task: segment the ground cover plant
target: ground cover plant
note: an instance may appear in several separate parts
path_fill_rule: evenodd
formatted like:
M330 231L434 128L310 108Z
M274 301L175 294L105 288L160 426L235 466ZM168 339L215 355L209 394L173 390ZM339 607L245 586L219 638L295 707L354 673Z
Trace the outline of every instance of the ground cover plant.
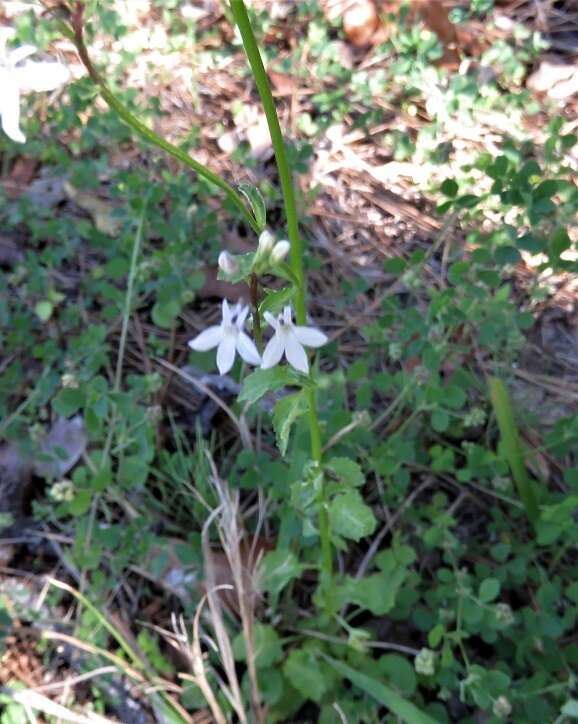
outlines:
M433 3L435 19L423 3L203 2L8 2L0 11L1 220L0 268L0 721L240 722L569 722L578 718L577 563L578 444L576 97L578 26L570 5L510 2Z

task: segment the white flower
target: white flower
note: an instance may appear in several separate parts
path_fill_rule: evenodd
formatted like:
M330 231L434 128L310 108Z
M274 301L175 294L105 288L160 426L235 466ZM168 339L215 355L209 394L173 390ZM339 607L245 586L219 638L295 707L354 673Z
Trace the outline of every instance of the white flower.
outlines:
M189 346L196 351L207 351L217 346L217 366L221 375L226 374L232 367L234 363L236 352L250 365L259 365L261 361L260 356L255 345L244 331L244 326L250 307L238 304L231 309L226 299L222 301L222 321L220 325L212 326L202 332L194 339L188 342Z
M226 274L230 276L236 274L239 270L239 264L235 257L228 252L224 250L219 254L218 261L218 265L221 270Z
M257 252L259 256L268 256L271 252L273 248L275 241L275 237L269 230L265 230L260 234L258 242L258 250Z
M327 336L319 330L314 328L294 325L292 319L292 311L290 306L285 306L283 313L276 319L270 312L265 312L264 316L267 321L275 330L275 334L266 346L263 355L261 367L266 370L278 364L284 355L289 363L298 371L307 374L309 369L308 361L304 346L316 348L320 347L328 341Z
M32 45L24 45L13 50L7 50L6 45L7 41L14 33L10 28L0 28L0 117L3 130L14 142L24 143L26 139L20 128L20 95L22 91L34 91L38 92L54 90L68 80L69 72L65 66L57 62L35 62L26 59L38 50Z
M278 264L284 260L288 253L290 249L290 242L286 240L282 240L277 242L273 248L271 254L271 262L274 264Z

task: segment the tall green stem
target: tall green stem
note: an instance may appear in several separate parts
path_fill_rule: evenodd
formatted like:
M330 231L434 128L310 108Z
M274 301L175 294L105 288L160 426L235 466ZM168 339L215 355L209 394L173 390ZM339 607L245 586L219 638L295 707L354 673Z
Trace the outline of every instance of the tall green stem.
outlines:
M298 283L296 299L296 315L298 324L304 324L306 320L306 310L303 259L304 251L302 238L299 233L298 220L292 177L288 162L284 141L268 79L243 0L231 0L230 4L233 15L240 31L245 50L260 97L268 125L273 147L280 180L286 214L288 235L291 246L290 253L291 267Z
M268 125L273 147L280 180L284 203L290 247L290 256L291 268L297 283L296 301L295 302L297 324L306 324L306 295L305 276L303 264L304 244L299 232L299 225L292 176L287 158L286 148L269 82L252 28L243 0L230 0L230 7L240 32L244 47L260 97ZM319 501L320 505L319 524L322 553L322 581L329 591L332 587L333 566L330 528L326 502L325 486L322 485ZM322 460L322 444L314 390L308 390L309 419L312 459L319 464Z

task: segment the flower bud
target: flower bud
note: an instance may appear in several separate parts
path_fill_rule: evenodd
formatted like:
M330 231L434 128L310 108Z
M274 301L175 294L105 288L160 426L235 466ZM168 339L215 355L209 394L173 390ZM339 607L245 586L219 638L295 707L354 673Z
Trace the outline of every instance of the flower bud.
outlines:
M416 656L414 660L414 668L417 673L427 676L432 676L435 672L435 654L431 649L423 648Z
M271 254L271 260L272 264L278 264L282 262L285 258L289 252L290 248L290 242L286 240L282 240L277 242L273 248Z
M222 251L219 255L218 260L218 265L221 270L227 275L231 275L236 274L239 270L239 264L237 260L230 253L226 251Z
M502 695L497 698L494 703L493 708L493 712L495 716L501 719L507 719L510 715L512 711L512 707L510 702L507 697Z
M271 252L275 243L275 239L273 235L269 230L263 231L259 237L258 246L258 254L261 256L269 255Z

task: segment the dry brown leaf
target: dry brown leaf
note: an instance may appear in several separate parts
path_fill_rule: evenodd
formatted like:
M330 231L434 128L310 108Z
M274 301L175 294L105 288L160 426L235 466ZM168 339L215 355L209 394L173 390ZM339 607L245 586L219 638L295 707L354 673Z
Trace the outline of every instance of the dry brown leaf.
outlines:
M373 37L378 28L380 22L377 10L375 4L370 0L359 0L345 9L343 16L343 26L344 32L348 40L356 47L362 47L370 44Z
M113 237L118 235L122 226L122 220L118 218L115 214L118 207L114 204L108 201L102 199L92 192L81 191L68 182L63 185L68 197L84 210L89 213L92 218L97 229L101 232L109 236Z

